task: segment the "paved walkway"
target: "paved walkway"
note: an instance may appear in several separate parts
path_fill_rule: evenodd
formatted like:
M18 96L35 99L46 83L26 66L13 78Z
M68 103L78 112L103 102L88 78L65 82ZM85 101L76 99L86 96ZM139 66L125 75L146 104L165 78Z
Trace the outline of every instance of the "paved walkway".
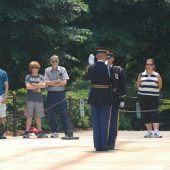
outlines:
M162 132L164 138L160 139L144 139L142 130L141 132L124 131L119 133L118 140L116 148L114 151L102 152L95 152L93 149L92 136L92 132L80 132L75 134L75 136L79 136L81 140L68 141L64 141L59 138L57 139L23 139L20 137L14 138L10 137L6 140L0 140L0 170L170 170L170 132Z

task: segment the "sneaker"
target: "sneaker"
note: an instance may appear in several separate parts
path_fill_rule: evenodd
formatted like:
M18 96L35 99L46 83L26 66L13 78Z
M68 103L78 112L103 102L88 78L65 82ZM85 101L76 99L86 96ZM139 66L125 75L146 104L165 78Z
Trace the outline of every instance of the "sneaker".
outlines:
M162 136L159 130L155 130L153 136L155 138L162 138Z
M23 138L30 138L30 135L28 131L24 132Z
M1 136L0 139L7 139L6 136Z
M0 139L6 139L5 134L5 128L4 124L1 124L0 122Z
M48 137L43 131L39 131L37 134L37 138L48 138Z
M152 131L146 131L144 135L145 138L152 138L153 136L153 135Z
M51 134L51 138L58 138L59 136L60 135L56 132L54 132Z

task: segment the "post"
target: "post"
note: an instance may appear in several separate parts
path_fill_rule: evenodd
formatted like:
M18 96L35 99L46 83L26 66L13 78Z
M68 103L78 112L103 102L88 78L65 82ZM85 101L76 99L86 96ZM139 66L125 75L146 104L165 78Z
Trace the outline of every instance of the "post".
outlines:
M139 102L136 102L136 111L137 119L141 119L141 115Z
M84 105L84 99L80 99L80 116L83 117L85 116Z
M66 134L70 137L73 137L73 131L71 119L72 109L72 99L70 94L69 93L68 102L69 102L68 105L68 111L69 109L68 114L68 134Z
M69 117L71 117L72 111L72 98L70 94L69 95L68 99L69 103L69 107L68 105L69 109Z
M66 140L76 140L80 138L78 137L74 137L73 134L73 129L71 117L72 111L72 98L70 94L69 93L68 102L68 127L67 136L66 136L61 139Z
M13 97L13 137L16 137L17 135L17 120L16 119L17 115L16 102L16 94L14 91L12 95Z

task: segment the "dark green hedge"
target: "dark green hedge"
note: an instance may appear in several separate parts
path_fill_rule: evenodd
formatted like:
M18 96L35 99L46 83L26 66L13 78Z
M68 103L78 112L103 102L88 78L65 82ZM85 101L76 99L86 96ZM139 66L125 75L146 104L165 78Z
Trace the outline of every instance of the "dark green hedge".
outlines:
M70 95L72 97L71 104L71 111L72 109L71 115L72 121L74 128L76 128L87 129L92 127L91 118L90 108L88 104L87 103L88 91L86 90L79 90L75 91L74 87L73 89L68 91L67 94L67 99ZM119 115L119 129L122 130L144 130L144 127L142 122L141 119L137 119L137 117L136 113L126 112L120 112ZM23 130L25 129L25 119L23 113L24 113L25 103L25 96L26 90L24 89L20 89L16 91L17 99L17 117L18 119L17 124L17 128ZM160 117L161 129L164 130L170 130L170 100L164 100L160 106L161 111L160 112ZM8 109L7 126L7 130L12 131L12 113L13 115L12 108L12 100L10 99L8 103ZM136 99L132 98L128 98L126 102L126 106L125 109L128 110L136 110ZM84 108L85 114L84 118L80 116L80 98L85 100L85 106ZM47 112L46 111L46 115L43 119L43 129L47 131L49 131L49 125ZM61 114L57 113L58 125L59 129L62 130L60 115ZM45 90L43 93L45 100L45 108L47 108L46 100L46 96L47 92ZM34 124L35 126L35 121Z

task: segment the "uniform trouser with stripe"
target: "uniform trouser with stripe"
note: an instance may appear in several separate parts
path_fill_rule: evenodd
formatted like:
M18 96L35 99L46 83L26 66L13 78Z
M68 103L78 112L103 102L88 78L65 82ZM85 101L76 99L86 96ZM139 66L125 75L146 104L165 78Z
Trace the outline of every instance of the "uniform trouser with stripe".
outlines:
M109 134L108 145L114 145L116 142L116 140L118 132L118 119L119 109L114 107L113 105L111 112L110 127Z
M50 107L56 104L56 103L60 103L58 105L50 109L49 109L48 113L49 115L49 119L51 130L52 132L56 132L58 131L57 126L56 116L57 108L58 107L61 114L62 123L64 132L66 134L68 130L68 123L67 108L67 104L65 99L64 101L65 97L65 92L63 91L49 91L47 97L48 107Z
M94 147L99 150L104 150L108 149L108 138L109 132L110 116L111 106L109 105L91 105L92 119L93 127L93 131Z

